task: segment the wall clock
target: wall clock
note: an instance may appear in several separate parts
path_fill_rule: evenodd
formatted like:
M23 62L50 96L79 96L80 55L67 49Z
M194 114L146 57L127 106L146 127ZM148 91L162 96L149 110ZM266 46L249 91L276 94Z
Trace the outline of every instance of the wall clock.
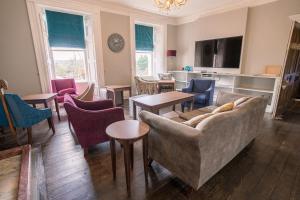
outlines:
M116 53L121 51L124 48L125 42L124 38L119 34L118 33L114 33L110 35L107 41L108 45L108 46L111 51Z

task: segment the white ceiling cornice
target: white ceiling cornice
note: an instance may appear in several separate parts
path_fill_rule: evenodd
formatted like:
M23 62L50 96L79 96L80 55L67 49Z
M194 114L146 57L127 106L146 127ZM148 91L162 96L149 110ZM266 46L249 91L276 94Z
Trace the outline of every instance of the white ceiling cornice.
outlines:
M279 0L243 0L238 3L228 5L219 7L214 9L208 10L206 12L198 13L200 14L195 14L188 16L184 17L180 17L176 18L176 25L178 25L188 23L195 21L200 18L212 15L214 15L230 11L243 8L249 7L253 7L269 3L274 2Z
M115 3L110 2L106 2L99 0L68 0L74 2L78 2L84 4L94 5L95 9L99 9L103 11L123 15L139 18L143 18L148 20L162 24L178 25L192 22L200 18L208 16L222 13L230 11L247 7L253 7L273 2L279 0L242 0L237 3L233 3L221 6L216 8L210 9L204 12L198 12L198 14L192 14L188 16L180 17L174 17L162 15L126 6ZM60 1L58 0L26 0L29 1L37 1L35 2L44 1Z
M121 5L114 3L105 2L97 0L73 0L75 1L84 3L93 4L97 6L99 6L100 10L103 11L117 14L129 16L137 16L161 23L166 24L171 24L175 25L176 23L176 18L172 17L165 16L149 12Z

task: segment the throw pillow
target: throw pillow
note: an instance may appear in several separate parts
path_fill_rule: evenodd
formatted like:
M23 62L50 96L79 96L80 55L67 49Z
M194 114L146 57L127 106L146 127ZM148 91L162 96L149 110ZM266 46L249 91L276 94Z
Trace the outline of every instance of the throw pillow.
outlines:
M208 114L199 115L195 117L194 117L191 119L187 121L183 122L182 123L189 126L194 127L202 121L207 118L213 115L212 113L206 113Z
M160 80L172 80L172 74L168 73L162 73L158 74Z
M76 90L73 88L66 88L68 89L63 89L58 92L59 97L60 96L64 96L66 94L76 94Z
M222 112L224 112L228 111L233 110L234 106L234 103L232 102L228 103L227 103L215 109L212 113L214 114Z
M250 97L242 97L234 101L234 108L243 103L250 99Z

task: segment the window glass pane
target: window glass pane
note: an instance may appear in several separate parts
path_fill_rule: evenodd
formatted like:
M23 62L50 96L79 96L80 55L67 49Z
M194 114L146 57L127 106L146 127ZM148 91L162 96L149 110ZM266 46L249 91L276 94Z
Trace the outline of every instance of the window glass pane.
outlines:
M73 78L77 81L86 81L87 79L86 75L85 56L84 50L54 50L52 51L53 55L55 74L56 78Z
M140 76L151 76L152 74L152 62L153 52L136 52L136 74Z

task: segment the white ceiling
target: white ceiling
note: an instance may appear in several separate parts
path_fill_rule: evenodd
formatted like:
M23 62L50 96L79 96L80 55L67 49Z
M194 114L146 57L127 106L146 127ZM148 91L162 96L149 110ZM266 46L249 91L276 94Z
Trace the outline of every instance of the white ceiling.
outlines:
M154 0L103 0L101 1L119 4L124 6L159 14L166 15L172 17L184 17L197 14L198 15L203 15L216 10L220 10L234 8L244 7L257 5L270 2L275 0L187 0L187 4L180 8L174 8L167 12L162 11L156 7Z

